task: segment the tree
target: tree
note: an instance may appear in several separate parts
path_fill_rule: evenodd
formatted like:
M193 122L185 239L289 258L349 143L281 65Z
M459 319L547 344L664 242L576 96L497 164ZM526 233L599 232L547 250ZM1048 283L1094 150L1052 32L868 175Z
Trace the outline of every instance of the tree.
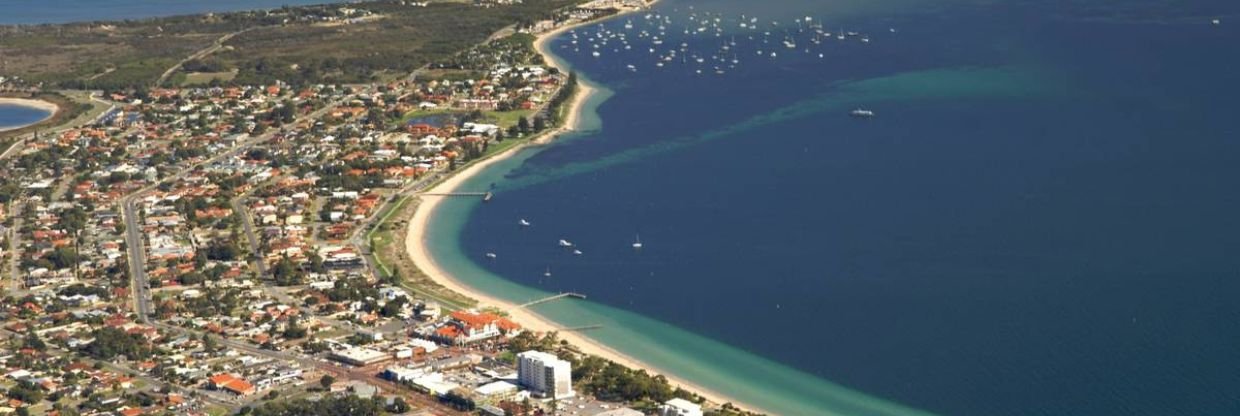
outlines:
M64 269L78 262L79 257L75 249L67 247L62 247L56 249L45 257L56 269Z
M529 120L525 117L520 117L517 126L518 130L523 134L530 132L531 126Z
M291 260L286 255L274 266L272 273L276 284L282 286L293 286L302 284L304 280L304 272L298 270Z
M335 380L331 375L325 375L320 378L319 383L324 389L330 389L331 385L334 384Z
M400 397L396 397L390 405L385 409L389 412L397 414L402 414L411 410L411 406L406 403L404 399Z
M41 352L46 351L47 347L45 343L38 335L33 328L30 328L27 333L23 342L23 347L33 349Z
M218 348L218 344L213 337L208 334L203 333L202 337L203 347L206 352L215 352Z
M109 360L122 355L131 360L138 360L148 358L152 353L152 348L143 336L136 334L131 335L120 329L108 327L95 330L92 334L94 341L83 347L83 351L90 356L101 359Z

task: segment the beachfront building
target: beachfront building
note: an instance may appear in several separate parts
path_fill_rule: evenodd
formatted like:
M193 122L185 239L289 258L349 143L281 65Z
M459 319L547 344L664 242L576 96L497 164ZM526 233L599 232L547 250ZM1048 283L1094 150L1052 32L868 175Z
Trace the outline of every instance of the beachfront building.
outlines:
M703 412L700 405L694 403L684 399L678 398L674 398L667 401L663 404L659 406L659 416L703 416Z
M517 355L518 371L518 377L521 384L539 396L557 399L569 398L575 395L572 389L571 372L571 364L551 354L538 351L525 351Z
M455 311L450 315L450 319L446 324L435 331L432 337L437 341L453 345L462 345L497 337L502 335L513 336L520 332L521 326L509 320L491 313L476 313L468 311Z

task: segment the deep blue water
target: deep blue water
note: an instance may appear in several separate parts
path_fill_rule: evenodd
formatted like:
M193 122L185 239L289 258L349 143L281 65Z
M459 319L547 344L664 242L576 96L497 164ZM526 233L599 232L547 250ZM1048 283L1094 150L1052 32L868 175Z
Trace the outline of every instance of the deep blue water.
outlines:
M11 105L0 104L0 129L23 126L39 121L48 116L47 112L42 110L28 107Z
M329 0L213 0L209 1L193 0L0 0L0 24L32 24L134 19L201 13L276 8L286 5L300 5L334 3Z
M616 92L598 110L603 127L530 154L490 183L497 199L474 209L460 233L459 250L491 273L548 292L570 290L585 293L595 302L645 315L882 399L935 413L958 415L1240 415L1240 246L1240 132L1235 117L1240 90L1239 19L1214 26L1206 16L1235 16L1238 5L1214 0L1183 8L1154 1L1100 2L1088 10L1049 2L762 2L666 1L659 6L683 28L689 9L786 19L767 45L741 35L736 52L742 63L725 74L695 74L693 59L657 69L645 40L631 38L646 25L637 17L605 23L614 32L633 19L627 52L614 38L593 58L583 29L576 52L568 35L557 40L555 50L583 73ZM809 16L871 36L870 44L827 42L808 53L777 45L792 17ZM712 54L728 36L688 36L689 50ZM561 237L577 243L585 254L575 257L555 245ZM878 112L870 121L847 117L855 106ZM628 247L638 232L645 247L640 253ZM669 35L661 50L680 43L684 35ZM754 49L779 52L779 58L758 57ZM499 253L499 261L482 261L483 252ZM525 230L515 224L520 217L535 223Z

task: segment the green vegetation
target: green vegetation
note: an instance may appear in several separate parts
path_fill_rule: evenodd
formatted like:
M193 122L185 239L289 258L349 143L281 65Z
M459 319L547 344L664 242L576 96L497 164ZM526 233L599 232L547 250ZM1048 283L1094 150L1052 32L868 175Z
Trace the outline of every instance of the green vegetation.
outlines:
M400 78L427 64L449 59L512 24L526 25L552 15L555 10L581 2L581 0L532 0L501 7L475 7L466 2L442 2L419 8L398 2L374 0L350 6L378 17L349 22L323 23L322 17L338 18L335 5L293 7L270 10L159 18L101 24L100 22L11 27L0 33L0 56L5 56L0 72L57 87L81 89L143 88L155 83L167 69L180 68L166 83L270 84L278 80L297 86L320 83L351 83ZM206 52L193 60L181 61L199 52Z
M141 360L149 358L153 354L153 349L146 338L139 334L129 334L118 328L106 327L94 331L92 334L94 341L84 347L83 351L90 356L95 358L109 360L123 355L131 360Z
M312 401L300 399L277 402L268 402L256 408L243 408L239 414L255 416L375 416L387 414L382 407L378 398L372 399L364 399L351 395L343 397L326 397L317 401Z

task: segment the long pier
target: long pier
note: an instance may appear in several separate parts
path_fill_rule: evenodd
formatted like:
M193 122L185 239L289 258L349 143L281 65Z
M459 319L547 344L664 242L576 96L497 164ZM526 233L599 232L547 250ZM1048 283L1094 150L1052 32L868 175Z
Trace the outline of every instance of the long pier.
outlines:
M517 308L525 308L536 305L568 297L571 297L581 299L586 299L586 296L582 294L571 292L566 292L555 295L531 301L517 306Z

